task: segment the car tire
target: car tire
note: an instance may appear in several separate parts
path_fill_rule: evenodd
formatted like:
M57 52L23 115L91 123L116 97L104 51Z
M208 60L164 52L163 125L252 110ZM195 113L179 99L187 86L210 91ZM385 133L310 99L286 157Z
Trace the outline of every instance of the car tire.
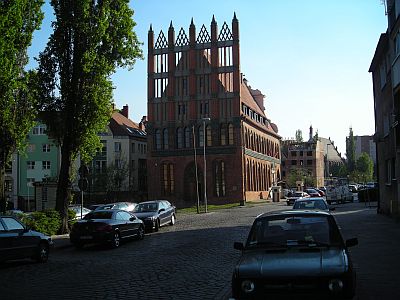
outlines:
M145 230L144 226L140 226L138 230L138 235L137 239L139 240L143 240L145 235Z
M172 226L175 224L176 220L175 214L172 214L170 224Z
M114 231L112 238L111 244L112 248L118 248L120 245L121 241L121 237L119 232L118 231Z
M154 231L157 232L159 231L160 223L161 222L157 219L154 226Z
M49 245L43 242L41 242L38 247L36 255L35 254L34 260L35 260L40 263L44 263L47 262L49 255Z

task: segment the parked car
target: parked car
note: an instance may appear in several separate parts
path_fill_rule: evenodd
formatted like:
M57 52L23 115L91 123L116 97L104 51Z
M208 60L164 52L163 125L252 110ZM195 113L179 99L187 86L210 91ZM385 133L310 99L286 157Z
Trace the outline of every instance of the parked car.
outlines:
M356 193L358 190L358 185L354 184L349 184L348 186L349 190L353 193Z
M326 212L318 211L300 211L293 210L261 214L255 219L245 244L238 242L234 243L234 248L243 252L234 270L232 278L232 295L234 299L274 299L278 296L288 296L294 299L298 298L305 299L319 297L316 299L350 299L355 295L356 275L348 248L358 244L357 238L344 241L333 216Z
M171 203L165 200L154 200L140 203L136 206L133 212L139 219L143 220L146 228L151 230L158 231L160 227L167 224L174 225L176 221L176 211L175 206L171 205Z
M335 210L335 208L330 208L324 198L320 197L311 197L309 198L301 198L296 200L293 206L293 209L312 210L318 210L330 212L329 211Z
M325 195L325 191L322 190L318 188L314 188L320 195L322 197L326 196Z
M311 197L305 192L297 191L293 193L289 193L287 197L286 196L288 206L292 206L297 199L305 197Z
M81 220L77 221L72 227L70 234L70 242L77 248L81 248L88 243L109 243L114 249L120 246L121 241L131 238L144 239L144 230L145 230L143 222L134 215L124 210L108 209L104 210L96 210L89 213Z
M0 262L8 260L31 258L42 263L48 260L50 249L53 244L52 238L36 231L31 230L17 219L12 216L0 216Z
M326 193L326 189L327 190L325 186L322 186L317 189L324 191L322 192Z
M127 211L132 212L136 206L137 204L138 203L126 202L115 202L117 203L111 203L102 205L98 205L94 210L114 209L118 209Z
M323 196L315 189L313 188L308 188L303 191L306 192L308 194L309 194L310 197L319 197Z
M82 218L90 212L92 211L88 208L82 207L82 216L81 215L81 206L79 205L69 205L69 209L75 212L76 217L74 218L77 219L81 219Z

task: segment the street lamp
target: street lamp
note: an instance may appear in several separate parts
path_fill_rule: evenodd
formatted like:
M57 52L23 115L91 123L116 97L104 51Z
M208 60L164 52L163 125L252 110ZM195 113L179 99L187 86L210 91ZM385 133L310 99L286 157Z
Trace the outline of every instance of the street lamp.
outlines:
M205 153L206 145L206 129L205 127L206 121L210 121L212 119L208 118L202 118L203 124L203 150L204 168L204 195L205 211L207 214L207 194L206 175L206 157Z
M196 146L195 129L194 124L192 128L193 132L193 140L194 156L195 168L196 188L197 202L196 206L197 208L197 213L200 213L200 209L199 208L200 204L199 197L198 177L197 164L197 157ZM204 136L204 131L203 134Z

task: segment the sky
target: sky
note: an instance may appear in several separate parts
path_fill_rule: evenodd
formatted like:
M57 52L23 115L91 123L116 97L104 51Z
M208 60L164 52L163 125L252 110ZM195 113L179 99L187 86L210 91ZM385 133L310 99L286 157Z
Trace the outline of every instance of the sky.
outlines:
M190 22L193 17L197 35L203 23L209 32L211 20L214 14L219 31L225 21L231 29L231 22L235 12L239 21L241 70L252 89L259 89L265 96L265 112L268 118L278 126L280 136L285 139L294 137L297 129L302 130L304 139L308 138L310 124L320 137L331 138L341 153L345 157L345 140L351 126L355 135L374 135L374 113L372 77L368 70L380 36L387 28L387 18L381 0L216 0L130 0L130 6L135 12L133 18L137 24L135 30L142 45L145 60L138 60L131 71L120 69L112 76L114 87L114 100L118 108L129 105L129 118L138 123L147 112L147 34L151 23L156 39L161 29L166 34L172 20L176 36L182 26L188 36ZM29 49L30 61L29 67L34 69L37 65L34 59L43 50L52 31L50 23L54 18L52 9L47 0L44 6L45 16L41 30L35 32L32 45Z

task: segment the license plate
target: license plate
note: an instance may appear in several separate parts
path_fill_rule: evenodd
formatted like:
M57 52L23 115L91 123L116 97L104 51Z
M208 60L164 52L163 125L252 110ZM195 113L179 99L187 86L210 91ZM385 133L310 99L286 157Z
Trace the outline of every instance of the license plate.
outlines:
M94 238L91 236L81 236L80 239L83 240L89 240Z

